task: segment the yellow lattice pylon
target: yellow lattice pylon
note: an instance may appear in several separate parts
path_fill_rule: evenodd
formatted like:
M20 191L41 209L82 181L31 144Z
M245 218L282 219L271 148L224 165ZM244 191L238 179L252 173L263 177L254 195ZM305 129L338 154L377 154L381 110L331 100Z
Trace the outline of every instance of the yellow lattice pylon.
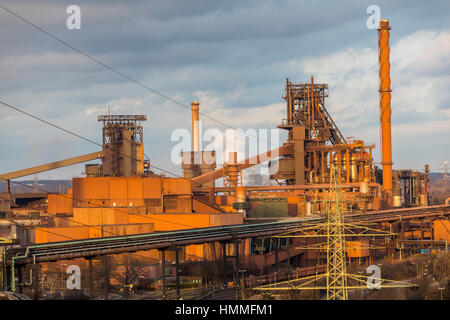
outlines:
M327 293L327 300L348 300L348 289L356 289L367 288L367 276L346 273L345 240L346 237L357 237L392 236L393 233L377 230L369 227L363 223L345 223L343 214L346 210L346 205L341 196L341 192L338 187L339 181L338 175L333 164L330 169L330 186L327 199L327 218L325 222L308 224L303 228L285 233L276 237L286 238L297 237L309 238L318 237L326 237L326 243L316 244L309 248L303 249L315 249L326 248L327 252L327 269L325 274L320 274L281 282L255 288L256 291L275 291L298 290L313 290L324 289ZM390 288L411 287L416 285L399 281L380 279L379 288ZM326 286L316 286L316 281L326 279ZM356 283L356 285L348 285L349 280ZM314 286L310 285L314 282Z

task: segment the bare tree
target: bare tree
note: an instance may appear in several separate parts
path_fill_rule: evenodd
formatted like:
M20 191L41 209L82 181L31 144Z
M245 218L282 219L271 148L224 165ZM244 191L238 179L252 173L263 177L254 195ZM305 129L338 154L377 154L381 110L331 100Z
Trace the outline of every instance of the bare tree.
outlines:
M115 255L111 262L111 279L114 279L121 284L126 286L136 282L137 279L144 274L144 269L145 265L137 258L131 254L126 253L126 254Z

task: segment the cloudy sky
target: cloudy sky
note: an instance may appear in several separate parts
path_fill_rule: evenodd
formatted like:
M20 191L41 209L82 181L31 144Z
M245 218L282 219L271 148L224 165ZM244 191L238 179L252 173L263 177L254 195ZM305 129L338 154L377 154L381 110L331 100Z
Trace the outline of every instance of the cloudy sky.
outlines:
M33 23L108 65L187 106L194 100L199 100L202 113L236 128L274 128L285 113L282 97L286 76L295 82L303 82L314 76L316 82L329 84L328 110L345 136L352 136L378 145L377 32L366 27L368 5L376 4L381 8L381 17L390 19L391 31L393 154L394 167L420 169L428 162L434 172L442 167L441 162L450 159L450 1L339 1L291 1L287 0L267 1L201 1L177 0L155 1L27 1L13 0L0 3ZM154 165L180 174L180 169L170 161L170 153L176 142L170 141L171 133L178 128L190 128L190 111L151 92L123 78L66 47L0 8L0 73L1 77L0 100L101 143L101 129L96 116L107 113L109 104L113 114L147 114L148 120L144 125L145 151ZM0 172L6 172L99 150L97 146L63 133L0 105ZM69 30L66 26L66 8L73 3L81 7L81 30ZM79 165L40 174L38 178L69 178L80 175L84 167ZM205 127L214 127L224 131L226 127L203 117ZM375 161L380 161L379 148L374 153Z

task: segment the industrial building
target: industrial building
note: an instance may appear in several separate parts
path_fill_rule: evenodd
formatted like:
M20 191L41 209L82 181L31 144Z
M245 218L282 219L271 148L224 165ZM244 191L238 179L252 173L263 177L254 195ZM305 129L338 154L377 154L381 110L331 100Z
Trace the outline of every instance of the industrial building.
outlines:
M286 79L283 98L286 104L286 114L277 127L287 131L287 139L282 146L271 152L238 162L237 152L231 152L228 162L217 164L215 151L200 151L198 127L200 104L192 101L192 150L184 150L181 155L183 177L173 178L154 173L144 151L142 122L146 120L146 115L99 115L98 120L102 127L102 149L96 152L0 175L0 179L8 181L41 172L85 162L85 177L72 179L72 189L63 194L28 195L21 207L11 208L11 203L19 199L20 195L11 194L8 189L1 195L0 214L11 220L1 224L2 237L23 245L51 243L64 241L146 234L169 231L251 224L267 221L282 221L299 218L319 218L327 215L326 198L330 195L331 168L337 168L338 189L348 215L369 214L404 208L427 208L430 202L428 168L424 163L424 172L392 169L389 40L389 25L387 20L382 20L379 29L380 111L382 163L380 168L373 163L374 145L368 145L362 139L345 137L327 110L328 85L312 77L305 82L296 82ZM326 263L322 250L298 250L296 246L305 245L305 239L274 239L270 237L258 236L239 240L237 245L214 243L190 244L182 246L177 254L164 256L163 251L157 249L143 250L142 254L159 260L212 261L238 256L241 265L254 266L262 274L279 269L282 262L290 268L322 265ZM378 227L401 234L402 240L450 240L449 221L443 214L441 219L421 217L404 221L380 221ZM369 250L366 241L355 238L348 241L346 251L349 262L368 263L374 257L392 254L397 248L387 247L382 250ZM277 164L278 170L269 177L278 185L242 185L242 170L269 160L269 168ZM215 186L218 179L225 181L223 186ZM427 247L426 242L416 247Z

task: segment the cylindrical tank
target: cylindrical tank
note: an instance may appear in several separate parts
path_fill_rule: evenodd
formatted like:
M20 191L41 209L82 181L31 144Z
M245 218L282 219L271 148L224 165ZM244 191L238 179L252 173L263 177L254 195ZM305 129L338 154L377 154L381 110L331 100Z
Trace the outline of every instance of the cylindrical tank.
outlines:
M306 216L310 216L311 214L311 201L307 201L306 204Z
M365 194L369 193L368 192L368 183L367 181L364 181L360 182L360 193Z
M243 203L245 204L246 202L246 194L245 187L243 186L238 186L236 187L236 191L235 202L236 202L240 204ZM244 208L244 206L239 206L242 207L238 209L238 212L242 212L243 213L243 217L246 218L246 211Z
M243 186L237 186L236 189L236 197L235 202L246 202L246 196L245 187Z
M351 158L350 167L350 172L351 180L352 182L356 182L358 179L358 172L357 167L358 169L357 162L358 158L359 160L359 156L356 154L352 154Z
M426 206L428 205L427 196L426 194L421 194L420 197L420 205L422 206Z
M399 195L394 195L393 198L393 206L396 208L401 207L402 203L401 202L401 196Z

